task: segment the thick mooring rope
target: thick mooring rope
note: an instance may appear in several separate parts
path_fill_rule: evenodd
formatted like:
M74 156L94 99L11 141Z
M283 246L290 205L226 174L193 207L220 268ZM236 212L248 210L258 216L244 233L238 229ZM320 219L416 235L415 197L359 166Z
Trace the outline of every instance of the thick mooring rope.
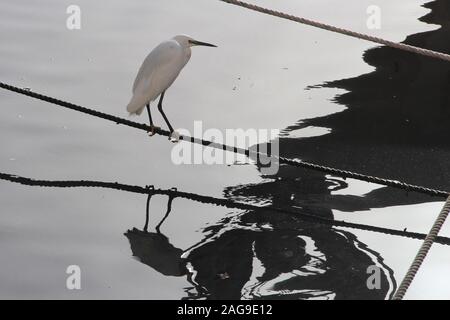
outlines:
M450 62L450 55L444 53L405 44L395 42L353 31L323 23L281 12L237 0L218 0L230 4L246 8L251 10L285 19L322 29L357 38L388 46L394 48L422 55Z
M403 299L403 298L416 275L418 271L425 259L434 242L436 242L436 239L450 212L450 198L449 196L438 217L429 233L425 239L415 258L403 280L395 294L392 300L399 300Z
M232 152L245 155L253 158L260 157L269 157L274 161L278 161L279 163L313 170L345 178L351 178L372 183L388 186L408 191L414 191L420 193L438 197L447 198L450 194L449 192L410 184L395 180L366 175L345 170L325 166L296 159L290 159L285 157L271 156L264 153L258 152L248 149L244 149L188 136L180 136L180 140L185 141ZM117 123L145 131L150 132L151 130L150 126L125 119L84 107L25 89L17 87L1 82L0 87L4 89L24 95L56 105ZM160 135L170 137L170 132L156 127L155 133Z

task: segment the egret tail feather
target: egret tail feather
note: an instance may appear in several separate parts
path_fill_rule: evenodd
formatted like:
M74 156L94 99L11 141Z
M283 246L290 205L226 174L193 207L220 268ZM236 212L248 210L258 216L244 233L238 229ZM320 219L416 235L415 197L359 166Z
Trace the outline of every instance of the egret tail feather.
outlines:
M133 114L140 115L143 111L147 103L146 99L143 97L138 95L134 95L131 100L127 106L127 110L131 115Z

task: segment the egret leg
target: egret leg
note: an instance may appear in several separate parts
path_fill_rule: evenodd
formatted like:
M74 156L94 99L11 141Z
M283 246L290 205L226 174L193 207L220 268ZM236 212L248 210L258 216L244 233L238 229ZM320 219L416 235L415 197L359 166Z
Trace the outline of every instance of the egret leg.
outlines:
M151 114L150 105L148 104L147 103L146 107L149 119L151 129L150 134L150 136L152 136L156 133L155 132L156 127L154 126Z
M163 218L155 228L158 234L161 234L160 229L161 226L165 220L166 220L170 213L172 208L172 202L174 197L173 196L169 196L169 198L167 206L167 211L164 217Z
M148 114L150 125L151 126L153 126L153 122L150 109L150 105L148 104L147 103L146 107Z
M162 104L164 97L165 93L164 91L161 95L158 105L158 109L161 114L163 117L165 121L168 126L171 133L174 131L173 128L168 120L168 119L165 114L162 108Z

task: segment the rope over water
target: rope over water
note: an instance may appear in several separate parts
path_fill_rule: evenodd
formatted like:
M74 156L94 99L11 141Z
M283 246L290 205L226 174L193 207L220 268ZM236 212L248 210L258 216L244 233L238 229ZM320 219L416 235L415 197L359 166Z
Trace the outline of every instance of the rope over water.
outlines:
M218 149L232 152L249 156L269 157L274 161L278 161L279 163L313 170L345 178L350 178L391 187L408 191L413 191L424 194L445 198L450 197L450 192L430 188L411 184L395 180L366 175L354 172L325 166L296 159L291 159L284 157L273 156L263 153L235 147L196 138L184 135L180 136L180 140L198 144ZM17 87L1 82L0 87L7 90L63 107L117 123L145 131L150 132L151 128L147 124L138 123L125 119L84 107L68 102L44 95L25 89ZM170 137L170 132L156 127L155 134Z
M277 11L241 1L235 0L218 0L223 2L242 7L255 11L266 14L289 20L322 29L357 38L384 45L394 48L442 60L450 62L450 55L444 53L405 44L391 41L361 33L330 25L318 22L300 17Z
M49 187L60 188L104 188L140 194L165 195L177 198L182 198L202 203L225 207L258 212L266 211L273 211L282 214L287 214L295 216L304 221L317 224L348 228L379 233L395 236L400 236L406 238L423 240L427 236L424 234L386 228L362 224L353 223L321 217L308 213L299 211L295 211L274 207L267 207L248 204L227 199L220 198L179 191L175 189L157 189L153 186L149 186L145 187L114 182L76 180L68 181L40 180L4 173L0 173L0 179L2 180L29 186ZM435 242L445 245L450 245L450 238L444 237L437 237Z
M403 280L393 298L393 300L402 300L408 289L415 277L418 271L425 259L437 237L448 216L450 212L450 197L448 197L444 206L441 211L432 228L427 236L424 241L415 258Z

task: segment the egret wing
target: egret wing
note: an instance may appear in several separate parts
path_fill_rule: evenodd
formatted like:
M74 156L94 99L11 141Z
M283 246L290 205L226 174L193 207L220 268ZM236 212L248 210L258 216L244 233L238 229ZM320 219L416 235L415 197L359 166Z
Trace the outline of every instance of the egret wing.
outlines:
M140 114L147 103L156 99L174 80L178 73L168 72L175 64L176 66L180 56L180 46L174 41L166 41L157 46L145 59L139 70L133 85L133 96L126 109L131 113Z
M133 91L134 93L141 83L147 82L146 80L156 73L161 68L174 62L178 57L178 50L173 50L180 46L175 41L171 41L167 41L162 43L152 50L149 54L145 59L139 70L133 85Z

